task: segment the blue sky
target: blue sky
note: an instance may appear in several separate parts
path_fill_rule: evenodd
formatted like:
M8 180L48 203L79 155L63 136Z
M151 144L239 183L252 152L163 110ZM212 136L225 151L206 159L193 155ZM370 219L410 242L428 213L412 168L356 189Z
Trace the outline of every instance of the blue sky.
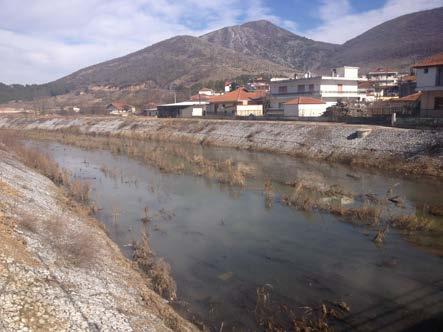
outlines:
M443 0L274 0L179 0L0 0L0 82L11 83L44 83L61 77L84 67L138 50L154 43L176 35L185 34L197 36L225 26L240 24L251 20L266 19L295 33L317 40L336 43L342 43L387 20L409 13L443 6Z

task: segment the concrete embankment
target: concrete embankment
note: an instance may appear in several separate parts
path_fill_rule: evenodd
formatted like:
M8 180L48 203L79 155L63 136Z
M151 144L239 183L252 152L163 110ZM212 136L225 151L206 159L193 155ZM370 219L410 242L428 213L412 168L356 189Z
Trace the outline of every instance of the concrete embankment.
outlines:
M187 142L260 151L283 153L301 157L342 162L358 166L373 167L411 174L443 177L443 132L436 130L421 130L359 125L350 125L334 123L243 121L193 119L165 119L94 117L79 117L75 118L57 117L26 118L22 117L2 117L0 121L0 128L26 130L34 129L88 134L109 135L141 139L152 139L179 142Z
M9 148L0 144L0 331L194 331L194 327L176 314L161 297L146 286L146 280L121 253L118 248L108 237L95 220L77 210L61 189L48 179L19 162L14 155L5 151Z

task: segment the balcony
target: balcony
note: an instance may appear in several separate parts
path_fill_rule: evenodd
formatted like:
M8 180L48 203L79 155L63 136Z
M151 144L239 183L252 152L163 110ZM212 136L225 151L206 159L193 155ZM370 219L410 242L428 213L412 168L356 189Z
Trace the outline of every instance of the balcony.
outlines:
M327 94L335 94L339 95L352 94L358 95L358 91L356 90L340 90L342 91L336 90L315 90L311 91L297 92L277 93L272 93L271 91L271 96L275 97L280 96L296 96L294 97L301 96L306 96L319 95L319 96Z

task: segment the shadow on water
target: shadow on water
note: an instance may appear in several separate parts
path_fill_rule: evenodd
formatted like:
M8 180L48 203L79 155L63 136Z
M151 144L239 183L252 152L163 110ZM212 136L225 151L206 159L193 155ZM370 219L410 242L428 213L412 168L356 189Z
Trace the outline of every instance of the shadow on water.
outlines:
M272 329L257 317L257 303L265 298L266 324L273 322L274 331L281 324L288 324L284 330L311 319L313 324L324 323L337 330L385 331L416 330L423 326L441 326L442 298L442 281L435 278L443 275L441 258L409 242L411 233L389 229L381 246L372 242L379 228L371 225L344 222L344 218L319 209L306 210L280 203L283 195L290 196L300 183L299 179L309 179L309 184L315 184L314 199L353 205L362 197L378 202L386 196L387 188L395 188L394 202L390 202L386 214L398 211L408 214L415 211L418 206L438 204L443 196L443 188L431 181L396 178L373 172L365 172L331 164L307 162L284 156L216 148L196 147L178 151L194 156L192 162L206 167L217 175L218 167L226 167L233 172L240 167L248 176L244 187L186 171L186 164L177 174L161 171L138 160L103 150L85 150L57 143L33 142L79 178L89 178L98 211L96 217L105 224L111 237L127 257L132 257L132 245L147 228L151 247L171 265L173 276L177 283L179 300L172 305L189 319L193 317L214 331L234 331L257 330L257 321L263 330ZM421 238L426 247L436 248L435 243L442 243L441 234L430 239L429 235ZM330 192L332 187L333 197L317 197L319 193ZM224 162L215 166L206 160L220 160ZM336 195L339 191L346 194L338 199ZM347 193L353 193L353 200L346 197Z

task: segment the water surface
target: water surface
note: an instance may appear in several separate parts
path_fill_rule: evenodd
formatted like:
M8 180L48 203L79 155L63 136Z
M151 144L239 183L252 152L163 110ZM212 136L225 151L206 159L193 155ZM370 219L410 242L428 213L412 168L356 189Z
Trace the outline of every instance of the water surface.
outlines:
M280 204L278 192L284 189L284 183L296 178L308 178L312 181L339 184L353 193L369 193L382 197L391 185L404 199L404 210L410 212L420 205L441 203L443 196L443 186L430 180L408 180L378 173L351 169L343 166L303 161L285 156L217 148L192 147L208 158L223 160L228 158L254 166L255 175L249 179L245 188L222 185L213 180L184 174L165 174L155 168L124 156L101 150L89 151L57 143L33 142L40 148L48 152L60 165L91 184L93 198L99 209L96 217L106 225L111 237L129 258L132 254L132 245L147 227L152 249L170 263L181 303L177 308L182 311L186 309L200 317L213 330L218 331L223 321L223 330L256 330L255 309L258 287L267 285L273 301L294 307L318 305L325 301L345 301L352 310L336 328L355 330L400 330L406 328L420 329L419 323L443 314L443 266L441 257L430 253L427 249L411 243L403 234L391 229L381 247L372 242L375 230L353 225L327 213L305 212ZM271 178L276 194L272 207L264 203L263 178ZM151 220L147 226L141 222L146 207Z

